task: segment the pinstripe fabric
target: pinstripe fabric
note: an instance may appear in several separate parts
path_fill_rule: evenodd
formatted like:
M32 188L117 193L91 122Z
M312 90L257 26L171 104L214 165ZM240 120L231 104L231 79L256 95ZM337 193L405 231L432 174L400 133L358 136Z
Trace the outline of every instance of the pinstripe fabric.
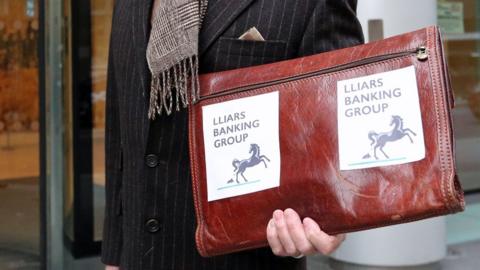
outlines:
M268 248L205 259L200 257L196 250L194 241L195 219L188 158L187 129L187 116L185 111L162 117L150 122L147 117L148 109L150 75L146 64L145 53L148 36L151 1L117 0L115 4L111 43L107 96L106 149L107 204L102 259L105 264L120 265L124 270L165 269L239 269L305 269L305 260L275 257ZM210 0L200 37L200 72L205 73L267 63L349 46L363 42L362 32L355 16L356 0ZM254 25L265 38L266 42L242 41L236 38ZM159 232L149 233L144 223L151 218L157 219L161 224ZM158 165L152 169L144 163L147 154L155 154L158 158Z

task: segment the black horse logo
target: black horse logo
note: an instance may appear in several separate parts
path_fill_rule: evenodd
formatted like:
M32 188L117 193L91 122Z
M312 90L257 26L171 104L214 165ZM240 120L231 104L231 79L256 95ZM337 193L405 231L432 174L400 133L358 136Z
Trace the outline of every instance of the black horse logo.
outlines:
M399 116L393 115L389 126L393 126L393 129L387 132L377 133L373 131L369 132L368 137L370 140L374 158L378 160L379 159L377 155L377 149L379 149L388 160L390 158L383 149L387 142L393 142L401 139L406 136L409 138L411 143L413 143L413 140L409 133L411 133L414 137L417 134L408 128L403 128L403 119ZM367 159L371 157L370 152L363 157L363 159Z
M243 174L247 168L256 166L262 162L265 166L265 168L267 168L267 164L265 160L269 162L271 161L264 155L260 155L260 147L256 144L251 144L250 147L249 153L251 154L250 158L242 160L234 159L232 162L233 168L234 166L235 180L238 184L239 182L238 177L240 174L243 178L245 182L249 182ZM230 183L229 184L234 182L233 178L226 183Z

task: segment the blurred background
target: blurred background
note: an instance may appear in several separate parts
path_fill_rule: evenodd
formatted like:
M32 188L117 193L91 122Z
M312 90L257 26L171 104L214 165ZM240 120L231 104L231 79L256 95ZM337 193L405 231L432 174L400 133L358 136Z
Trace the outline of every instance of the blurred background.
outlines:
M108 46L114 0L0 0L0 269L102 269L98 258L101 246L104 200L104 152L105 96ZM458 172L467 196L467 210L460 214L402 226L351 235L343 248L331 257L316 256L309 258L309 269L415 269L479 269L480 261L480 141L480 0L359 0L358 13L368 42L433 24L439 25L443 31L446 51L456 99L454 114ZM418 248L430 250L418 256Z

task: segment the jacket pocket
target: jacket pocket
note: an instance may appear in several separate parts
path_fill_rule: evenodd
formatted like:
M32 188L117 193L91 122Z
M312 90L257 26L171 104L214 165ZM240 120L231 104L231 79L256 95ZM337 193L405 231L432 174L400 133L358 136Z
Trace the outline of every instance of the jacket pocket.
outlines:
M248 56L270 58L284 58L286 54L286 42L279 40L254 41L250 40L241 40L237 38L225 37L220 37L219 41L220 53L224 54L240 56Z
M222 70L233 69L270 63L287 59L286 45L286 41L273 41L275 40L260 41L240 40L236 38L224 37L220 37L217 46L218 46L217 50L219 57L217 57L215 65L217 70Z

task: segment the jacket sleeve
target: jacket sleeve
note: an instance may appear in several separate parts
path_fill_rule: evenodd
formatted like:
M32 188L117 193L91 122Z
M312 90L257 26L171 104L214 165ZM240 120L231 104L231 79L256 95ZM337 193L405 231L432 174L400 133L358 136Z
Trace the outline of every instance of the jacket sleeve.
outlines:
M324 0L318 2L306 26L305 31L300 44L298 57L305 56L342 48L349 47L364 43L364 39L362 29L356 15L357 0Z
M106 198L106 206L103 232L102 255L102 262L107 265L112 265L116 266L120 264L120 259L122 251L122 211L121 207L122 173L122 149L120 131L118 97L114 66L112 59L112 54L110 48L108 68L106 98L106 112L105 135L105 168L106 184L105 188Z

